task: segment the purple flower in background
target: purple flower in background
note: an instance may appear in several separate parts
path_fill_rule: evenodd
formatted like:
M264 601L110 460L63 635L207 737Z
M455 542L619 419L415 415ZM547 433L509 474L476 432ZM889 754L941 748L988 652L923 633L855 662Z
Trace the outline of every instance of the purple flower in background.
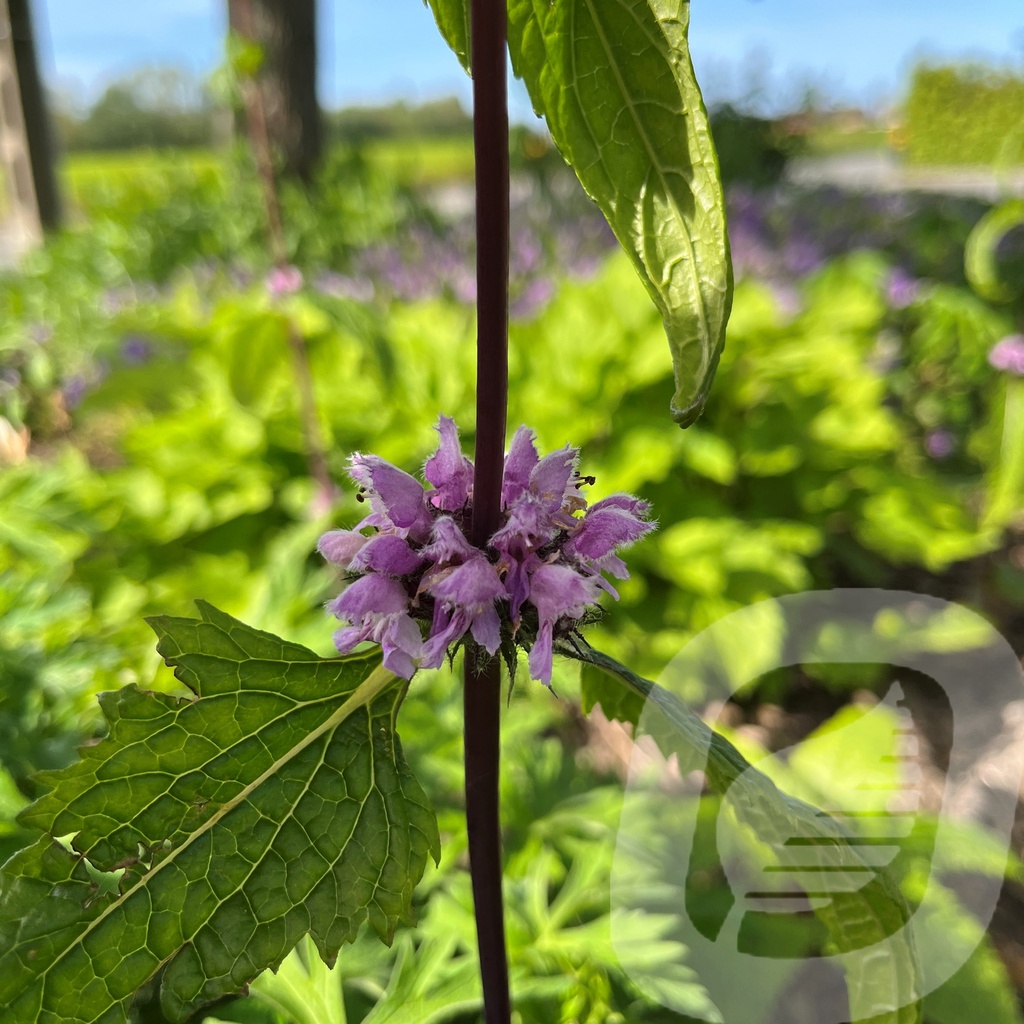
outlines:
M482 549L471 544L465 532L472 512L473 465L462 452L455 422L443 415L438 422L439 446L423 468L429 487L377 456L356 454L351 460L350 476L361 486L360 499L370 501L370 514L352 530L331 530L320 538L317 548L326 559L356 577L341 596L328 604L328 610L350 624L335 633L335 645L344 654L366 640L381 644L387 669L409 679L417 667L436 668L467 634L492 656L503 644L518 645L529 651L530 676L550 685L555 640L573 634L604 592L617 596L603 573L625 580L629 573L616 552L654 530L647 503L626 494L615 494L589 507L580 485L594 482L577 474L579 451L569 445L541 458L532 431L522 426L513 438L504 466L501 525Z
M1003 337L990 351L988 357L989 364L996 369L1018 376L1024 376L1024 334L1015 334Z
M304 281L302 273L298 268L289 265L274 268L267 277L266 282L267 289L271 296L276 297L292 294L300 290L303 286Z
M529 281L515 300L511 303L510 312L514 319L530 319L537 315L547 304L555 293L555 286L550 278L536 277Z
M29 337L31 341L41 346L45 345L53 338L54 330L48 325L40 323L35 323L30 325L27 331Z
M315 279L314 286L321 294L336 298L350 299L360 302L370 302L374 298L375 290L372 282L364 278L358 278L332 271L324 271Z
M130 334L125 336L120 347L120 354L124 363L131 366L137 366L146 362L152 356L152 346L147 339L139 335Z
M955 436L949 431L940 429L930 432L925 439L925 447L928 454L933 458L939 460L945 459L952 455L956 449L957 445Z
M783 259L787 269L797 276L806 276L821 267L824 262L823 254L817 245L808 238L792 237L783 248Z
M73 410L79 405L92 386L91 382L82 374L75 374L66 380L61 390L65 410Z
M911 305L917 299L920 289L920 282L909 274L902 267L896 267L890 272L886 286L886 294L889 305L894 309L904 309Z

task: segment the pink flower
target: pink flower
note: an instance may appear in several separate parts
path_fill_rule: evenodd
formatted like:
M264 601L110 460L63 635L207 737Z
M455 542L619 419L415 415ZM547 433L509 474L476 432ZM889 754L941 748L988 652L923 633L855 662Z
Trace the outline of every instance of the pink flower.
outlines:
M462 453L455 421L442 416L438 425L440 444L423 469L431 488L377 456L353 455L349 472L371 504L371 513L353 530L332 530L321 537L317 547L327 560L359 576L327 609L351 624L335 634L336 646L344 654L365 640L382 644L386 668L408 679L418 667L439 668L448 653L468 636L492 656L506 642L528 650L530 675L550 685L555 640L576 633L603 591L618 596L602 573L626 580L629 572L616 553L653 530L648 503L627 494L612 495L589 508L580 486L593 480L578 475L579 451L570 445L540 458L531 430L519 428L506 455L502 492L502 522L483 549L471 544L465 532L472 510L473 465Z
M1014 334L1002 338L990 351L988 357L989 364L996 369L1018 376L1024 376L1024 334Z
M266 280L266 287L271 296L276 297L295 293L303 287L304 279L301 271L294 266L289 265L280 267L276 267L271 271Z

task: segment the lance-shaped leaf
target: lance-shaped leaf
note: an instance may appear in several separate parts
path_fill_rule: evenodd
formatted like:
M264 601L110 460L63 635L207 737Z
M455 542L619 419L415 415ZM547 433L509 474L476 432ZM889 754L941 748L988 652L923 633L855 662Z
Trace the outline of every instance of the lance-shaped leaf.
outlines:
M515 73L524 80L536 110L546 121L557 147L602 211L664 318L677 381L671 412L682 427L691 424L701 413L723 346L733 290L722 187L706 111L693 69L688 46L689 0L509 0L509 46ZM468 70L468 0L428 0L442 34Z
M394 723L406 686L368 656L324 660L305 648L250 628L201 602L201 620L157 617L158 650L197 698L185 699L128 688L101 698L110 733L67 769L42 776L50 791L22 814L22 822L46 833L36 844L11 858L0 879L0 1020L28 1024L122 1024L135 991L164 967L161 994L164 1013L181 1022L198 1006L241 989L263 969L277 965L307 932L325 959L332 959L366 919L389 942L399 921L409 919L412 893L429 855L439 856L436 822L424 793L405 765Z
M766 843L782 844L797 835L806 843L807 859L818 859L822 870L869 869L852 838L831 816L781 791L774 782L747 761L729 741L714 731L678 697L579 640L573 645L565 645L560 652L583 662L584 710L600 702L606 713L637 726L642 711L644 724L665 755L677 755L681 772L702 768L712 789L727 797L738 820ZM829 901L813 909L828 931L835 952L848 954L847 977L852 1019L877 1024L920 1024L921 974L911 930L904 927L912 915L907 901L887 871L876 868L873 882L856 891L832 893ZM624 702L617 691L625 689L631 697ZM875 951L884 945L885 957ZM645 708L657 710L649 716Z

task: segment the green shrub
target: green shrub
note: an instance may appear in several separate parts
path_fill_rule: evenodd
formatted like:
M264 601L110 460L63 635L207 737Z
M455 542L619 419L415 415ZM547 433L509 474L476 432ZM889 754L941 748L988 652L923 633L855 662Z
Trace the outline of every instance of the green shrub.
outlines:
M950 66L919 66L915 69L906 106L906 120L909 139L908 154L911 161L920 164L987 164L1024 163L1024 77L980 65Z

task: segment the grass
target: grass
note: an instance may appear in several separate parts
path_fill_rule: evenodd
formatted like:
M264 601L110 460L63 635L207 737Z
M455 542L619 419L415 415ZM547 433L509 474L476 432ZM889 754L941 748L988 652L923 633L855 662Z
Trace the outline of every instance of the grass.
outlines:
M213 150L140 150L71 154L62 164L60 170L61 183L73 206L78 206L83 193L94 193L112 180L141 179L162 172L185 169L192 175L201 177L222 175L227 157L224 152ZM382 140L369 142L363 146L363 154L369 162L405 186L420 187L453 181L471 181L473 173L473 138L467 137Z

